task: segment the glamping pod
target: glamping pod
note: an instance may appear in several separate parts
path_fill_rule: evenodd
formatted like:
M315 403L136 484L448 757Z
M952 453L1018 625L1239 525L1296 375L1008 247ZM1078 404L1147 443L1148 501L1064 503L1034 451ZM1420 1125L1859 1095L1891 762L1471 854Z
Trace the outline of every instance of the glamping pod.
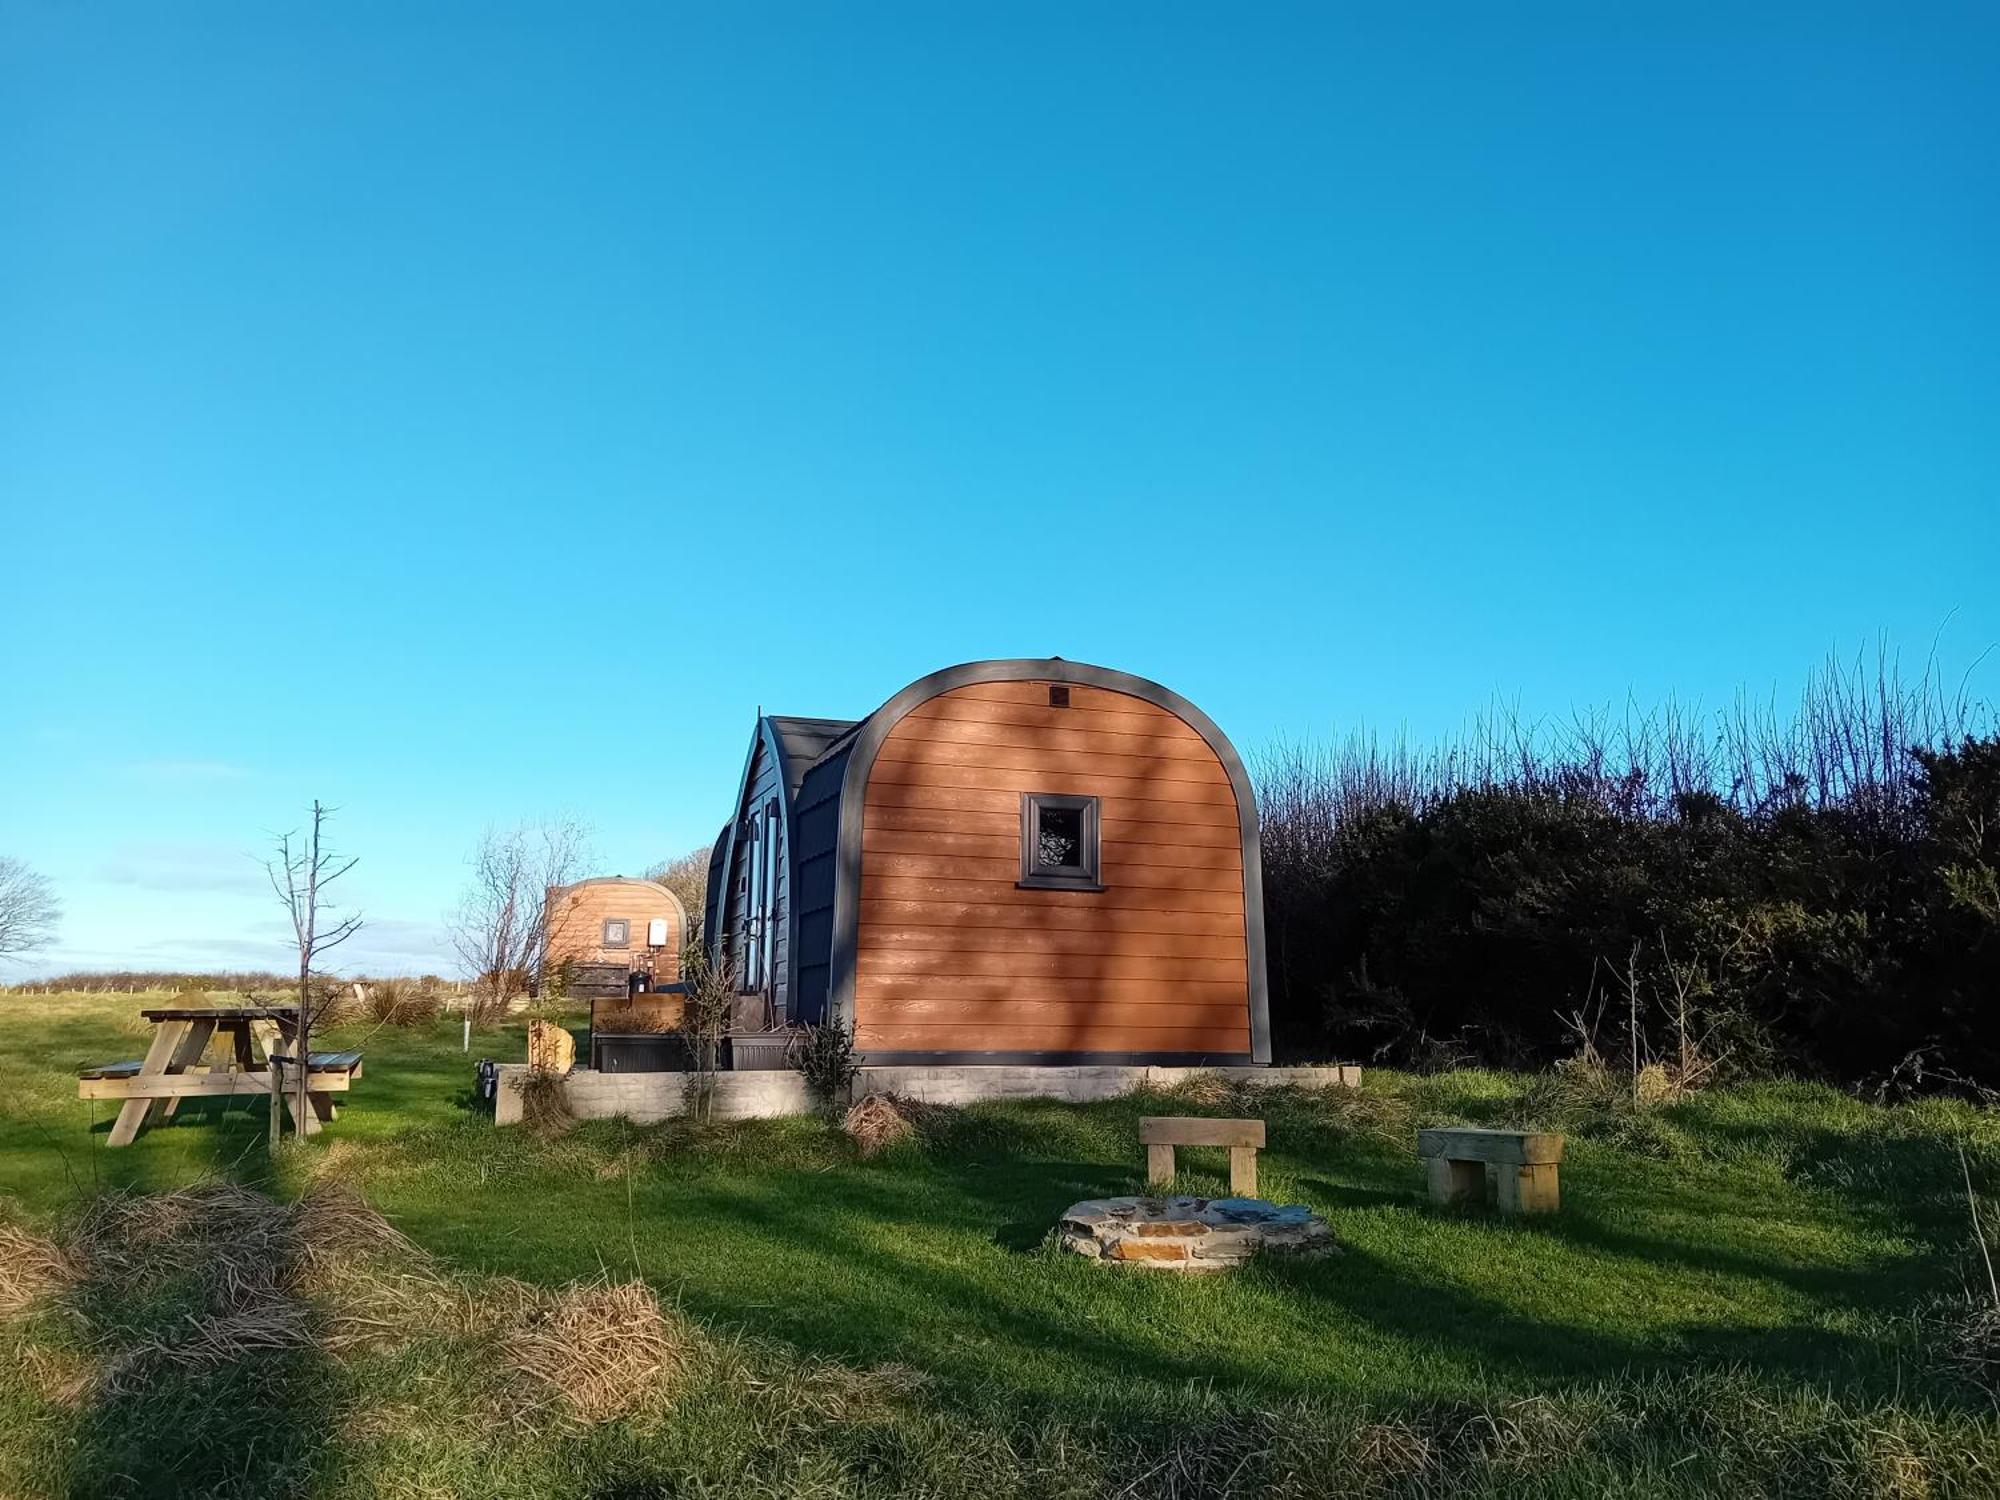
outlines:
M833 1020L853 1028L857 1052L868 1064L1027 1063L1265 1064L1270 1060L1257 814L1251 784L1229 740L1198 708L1164 687L1126 673L1057 659L972 662L921 678L862 721L765 717L757 722L734 817L719 838L708 881L709 944L741 992L734 1029L774 1039L791 1027ZM753 1046L737 1058L777 1056Z
M585 879L566 886L550 888L546 905L546 961L551 967L563 964L621 964L649 990L678 981L682 949L687 939L687 917L682 903L670 890L654 881L613 876Z
M682 1017L681 956L688 937L687 912L678 897L659 882L622 877L597 877L549 889L544 913L547 966L568 971L571 997L590 1001L590 1066L607 1071L651 1070L678 1065L679 1057L668 1034Z

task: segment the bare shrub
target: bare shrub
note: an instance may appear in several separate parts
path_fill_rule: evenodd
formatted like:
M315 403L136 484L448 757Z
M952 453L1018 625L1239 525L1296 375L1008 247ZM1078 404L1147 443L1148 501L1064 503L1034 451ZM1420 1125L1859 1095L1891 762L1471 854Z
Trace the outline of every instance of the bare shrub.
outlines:
M522 1105L522 1123L538 1135L553 1135L565 1132L575 1124L576 1118L569 1098L566 1075L550 1069L534 1068L514 1076L512 1084L520 1093Z
M854 1036L851 1028L837 1021L804 1027L793 1054L793 1066L804 1078L809 1092L822 1109L831 1112L847 1097L860 1070L854 1051Z
M384 979L361 987L364 995L363 1007L366 1018L377 1024L404 1026L430 1025L443 1013L443 995L435 984L412 979Z
M646 872L646 878L665 887L679 899L687 916L687 940L693 942L703 939L707 883L713 845L705 845L654 866Z
M737 995L734 966L727 954L716 959L702 942L689 942L682 954L683 1003L678 1027L690 1050L690 1070L685 1081L688 1115L705 1123L712 1118L717 1072L721 1063L721 1050Z
M510 830L488 829L470 858L471 874L452 924L452 939L465 975L474 987L481 1016L501 1014L518 993L540 983L559 932L551 929L560 923L550 907L550 894L576 880L585 858L589 830L574 820L563 820L518 826Z

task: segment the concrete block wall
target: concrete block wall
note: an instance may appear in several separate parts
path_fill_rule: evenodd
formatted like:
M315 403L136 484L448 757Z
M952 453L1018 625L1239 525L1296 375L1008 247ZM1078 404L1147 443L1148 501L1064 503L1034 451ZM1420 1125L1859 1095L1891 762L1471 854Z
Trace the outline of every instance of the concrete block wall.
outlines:
M1130 1066L988 1066L864 1067L855 1085L855 1097L874 1092L893 1092L931 1103L959 1105L987 1100L1039 1098L1084 1103L1117 1097L1145 1085L1168 1087L1200 1074L1217 1075L1256 1086L1358 1086L1361 1072L1356 1066L1182 1068ZM601 1073L579 1068L568 1075L567 1088L571 1109L579 1119L624 1117L637 1123L652 1123L685 1113L688 1075L683 1073ZM714 1115L720 1119L767 1118L808 1112L812 1102L802 1077L791 1070L723 1072L715 1075ZM526 1064L501 1064L496 1101L496 1124L515 1124L521 1119L520 1079L528 1070Z

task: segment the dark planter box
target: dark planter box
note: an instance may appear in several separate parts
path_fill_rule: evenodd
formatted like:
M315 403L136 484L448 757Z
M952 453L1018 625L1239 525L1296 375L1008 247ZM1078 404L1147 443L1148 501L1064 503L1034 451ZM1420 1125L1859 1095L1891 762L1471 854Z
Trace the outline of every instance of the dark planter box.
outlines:
M601 1072L686 1072L692 1069L691 1051L686 1039L678 1033L594 1033L592 1039L592 1067Z
M790 1066L790 1053L797 1035L789 1031L740 1034L730 1037L731 1067L739 1071L766 1071L781 1070Z

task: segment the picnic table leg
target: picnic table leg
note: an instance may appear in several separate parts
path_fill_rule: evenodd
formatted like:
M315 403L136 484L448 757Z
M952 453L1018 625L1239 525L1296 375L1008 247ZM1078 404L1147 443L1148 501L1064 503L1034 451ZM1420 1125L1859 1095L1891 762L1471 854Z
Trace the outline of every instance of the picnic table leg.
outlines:
M163 1021L156 1025L140 1070L134 1081L165 1072L189 1023L182 1021ZM152 1101L144 1098L128 1098L123 1102L107 1141L107 1147L122 1147L130 1144L147 1118Z
M205 1052L217 1024L213 1019L198 1019L189 1023L188 1031L176 1048L166 1071L170 1074L182 1074L198 1063ZM147 1123L163 1123L173 1117L180 1101L178 1096L153 1100Z
M338 1106L333 1094L326 1091L309 1091L308 1097L313 1113L320 1122L330 1122L338 1119Z
M297 1061L287 1064L279 1062L275 1054L269 1058L269 1085L274 1094L270 1109L273 1138L278 1130L281 1116L290 1119L295 1133L305 1135L317 1134L321 1128L321 1116L316 1108L308 1108L302 1120L298 1114L296 1078L287 1076L287 1069L303 1066Z
M1169 1144L1149 1144L1147 1148L1148 1160L1148 1185L1155 1187L1170 1186L1176 1174L1175 1147Z

